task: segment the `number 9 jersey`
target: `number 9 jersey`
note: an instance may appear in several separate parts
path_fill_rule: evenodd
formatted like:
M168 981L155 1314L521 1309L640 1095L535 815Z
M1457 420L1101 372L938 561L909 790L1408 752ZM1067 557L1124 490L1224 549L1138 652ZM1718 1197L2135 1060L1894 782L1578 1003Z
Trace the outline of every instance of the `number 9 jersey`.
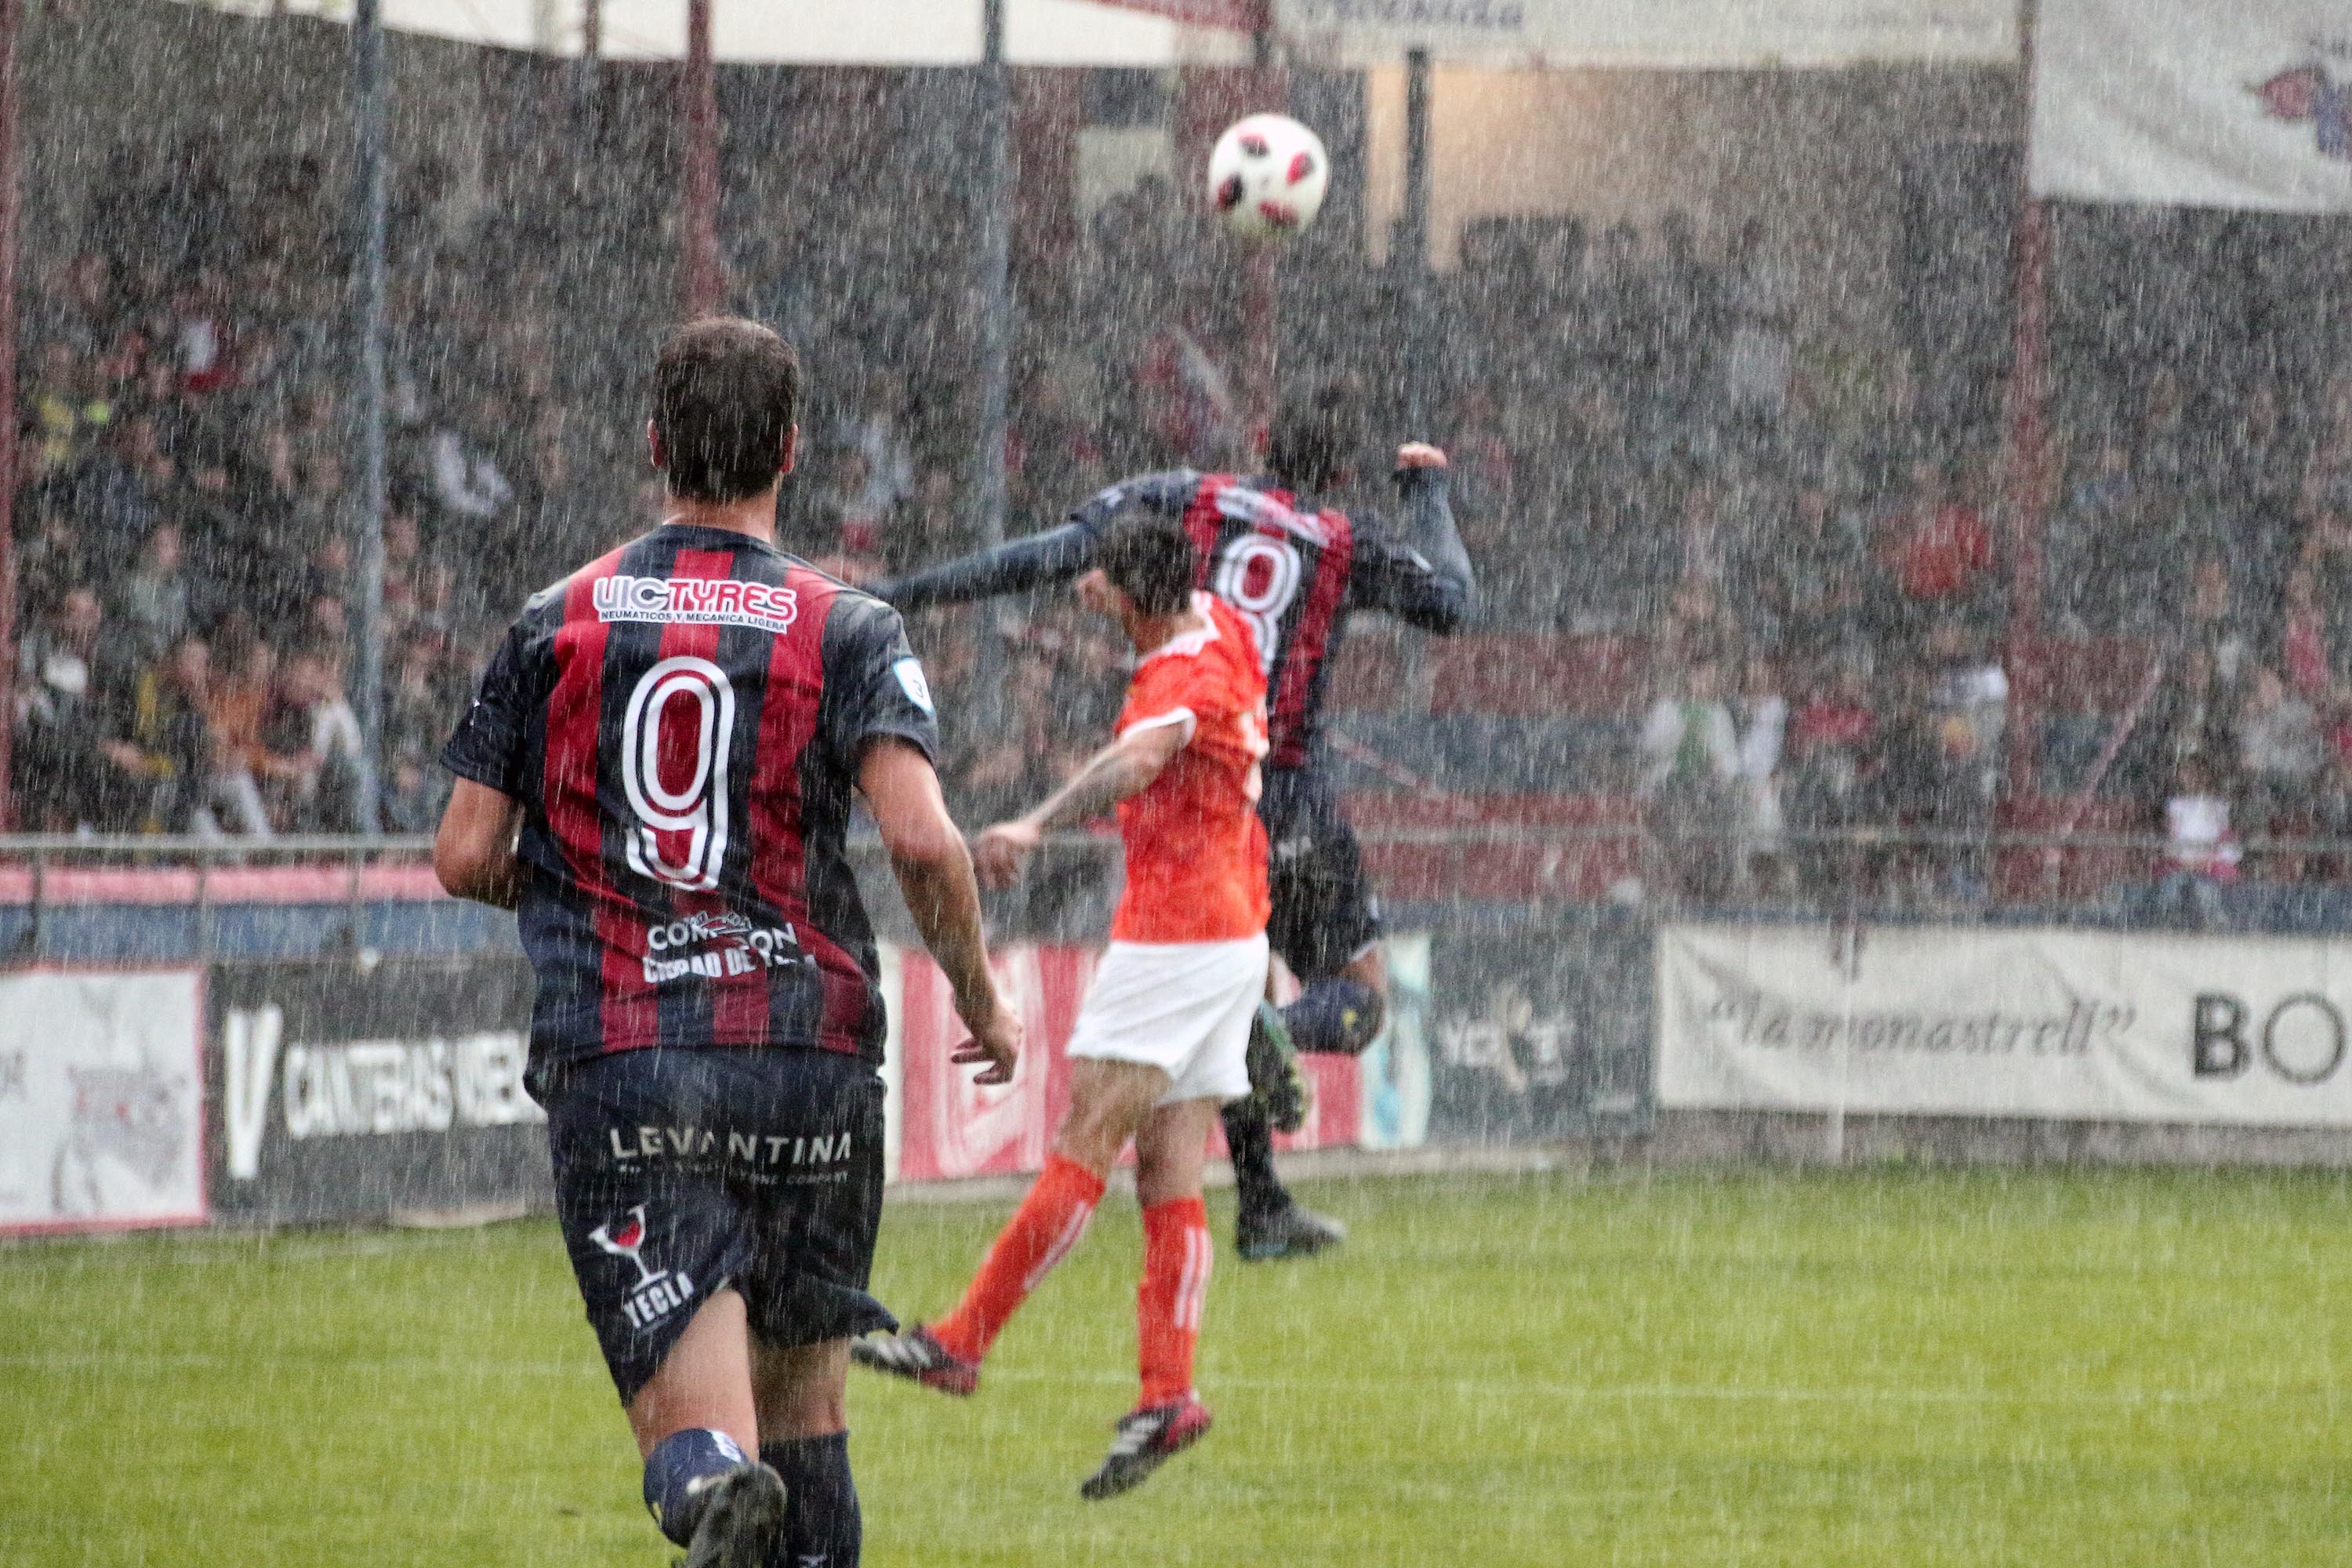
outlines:
M938 730L924 675L890 607L740 533L671 523L605 556L534 596L506 636L442 756L449 770L521 804L520 931L540 981L531 1035L534 1074L562 1061L652 1046L783 1046L818 1047L879 1060L884 1032L874 938L845 857L845 841L857 768L868 742L892 736L935 754Z

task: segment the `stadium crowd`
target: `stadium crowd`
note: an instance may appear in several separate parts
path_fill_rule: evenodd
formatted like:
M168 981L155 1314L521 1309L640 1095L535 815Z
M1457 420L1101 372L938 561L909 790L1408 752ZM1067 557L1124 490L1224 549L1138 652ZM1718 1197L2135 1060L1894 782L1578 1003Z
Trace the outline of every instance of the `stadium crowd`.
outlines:
M1845 874L1820 837L1862 826L1929 829L1946 845L1897 868L1966 897L1980 892L2010 748L2047 741L2010 732L2009 612L2019 579L1996 384L1956 402L1920 348L1808 313L1780 237L1754 223L1714 249L1674 214L1650 232L1560 220L1474 229L1406 344L1454 466L1456 510L1482 577L1482 633L1629 641L1643 650L1644 699L1616 718L1623 742L1559 790L1643 799L1667 877L1700 897ZM17 510L16 821L29 829L259 833L353 831L366 759L352 700L358 584L349 518L354 461L337 331L349 256L314 163L204 144L110 163L94 204L105 247L29 258L23 306ZM2069 313L2060 290L2056 422L2040 485L2048 520L2037 570L2043 639L2121 649L2150 673L2082 732L2079 764L2043 785L2132 802L2136 825L2177 839L2170 869L2195 881L2237 875L2240 837L2352 830L2352 376L2301 372L2250 353L2145 352L2150 318ZM545 220L490 195L459 230L435 208L441 174L415 167L394 208L390 508L384 538L383 827L428 828L446 786L432 759L495 629L530 586L657 516L635 435L634 389L602 377L565 323ZM1231 278L1165 187L1150 179L1095 212L1056 277L1024 279L1009 470L1013 530L1042 525L1120 472L1246 461L1252 324ZM959 357L795 280L792 261L750 249L736 258L736 297L803 344L819 403L782 527L785 544L856 578L968 546L971 380ZM1077 762L1107 718L1102 640L1064 603L939 613L918 628L950 716L949 777L967 818L1036 795ZM1396 365L1400 273L1328 253L1283 299L1282 362L1353 374L1391 428L1408 395Z

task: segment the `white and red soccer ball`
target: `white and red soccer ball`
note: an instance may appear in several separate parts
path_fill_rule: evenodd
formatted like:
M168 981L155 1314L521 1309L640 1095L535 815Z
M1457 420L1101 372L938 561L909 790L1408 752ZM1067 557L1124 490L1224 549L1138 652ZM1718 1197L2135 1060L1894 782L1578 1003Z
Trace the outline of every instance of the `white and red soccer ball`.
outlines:
M1287 237L1304 229L1315 218L1328 190L1329 169L1324 145L1313 131L1286 116L1261 112L1238 121L1222 135L1212 153L1208 166L1209 192L1213 208L1233 236L1250 242Z

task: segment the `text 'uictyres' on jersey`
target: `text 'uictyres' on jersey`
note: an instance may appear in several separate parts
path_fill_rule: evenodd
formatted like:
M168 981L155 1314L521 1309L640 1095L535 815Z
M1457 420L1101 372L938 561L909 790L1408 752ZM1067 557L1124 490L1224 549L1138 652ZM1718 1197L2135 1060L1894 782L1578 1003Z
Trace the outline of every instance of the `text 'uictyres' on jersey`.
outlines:
M1263 784L1260 769L1267 752L1265 680L1253 635L1235 612L1206 593L1195 593L1194 607L1207 622L1144 656L1134 672L1116 731L1122 736L1146 727L1172 724L1184 728L1185 742L1149 786L1120 803L1117 812L1125 851L1126 882L1112 924L1113 942L1156 944L1229 942L1262 934L1268 917L1267 840L1256 809Z
M521 803L520 931L539 981L532 1035L533 1067L651 1046L785 1046L825 1048L878 1060L884 1031L874 938L845 854L856 770L868 742L892 736L935 754L938 736L927 683L893 609L760 542L730 531L667 524L533 596L499 647L442 758L452 771Z

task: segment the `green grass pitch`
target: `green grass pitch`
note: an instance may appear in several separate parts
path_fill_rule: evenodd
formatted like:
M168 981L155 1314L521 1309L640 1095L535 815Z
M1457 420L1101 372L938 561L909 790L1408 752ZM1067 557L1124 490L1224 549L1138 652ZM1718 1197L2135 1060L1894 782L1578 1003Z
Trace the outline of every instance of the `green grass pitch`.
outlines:
M1309 1190L1356 1228L1345 1253L1301 1264L1245 1266L1220 1256L1199 1380L1219 1426L1135 1495L1097 1506L1074 1495L1132 1394L1132 1289L1140 1235L1130 1199L1109 1199L1090 1237L1002 1341L978 1398L963 1404L857 1373L851 1402L870 1564L1671 1565L2279 1565L2352 1562L2352 1234L2345 1178L2295 1173L1887 1173L1364 1179ZM0 1254L0 1563L74 1568L657 1566L669 1559L637 1503L638 1470L549 1224L466 1232L215 1237L25 1246ZM898 1205L886 1223L877 1289L903 1313L943 1309L1006 1210L1000 1205Z

